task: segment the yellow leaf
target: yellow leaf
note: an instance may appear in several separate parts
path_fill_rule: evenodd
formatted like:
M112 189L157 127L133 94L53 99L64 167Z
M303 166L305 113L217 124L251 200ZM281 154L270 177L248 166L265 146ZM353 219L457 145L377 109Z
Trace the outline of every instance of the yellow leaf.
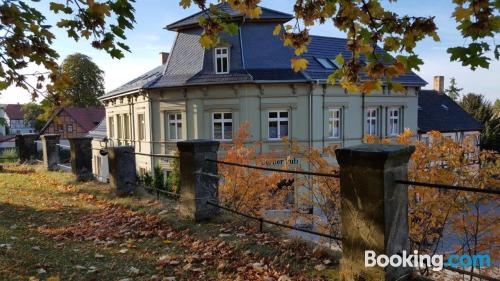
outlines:
M48 281L60 281L60 280L59 276L51 276L53 277L49 277L45 280Z
M454 12L453 15L455 17L456 21L459 21L470 18L473 12L471 8L469 8L457 7Z
M302 45L302 46L295 48L295 54L296 56L300 56L303 53L308 51L306 50L308 50L306 45Z
M190 7L191 5L191 0L180 0L180 4L179 2L180 6L181 6L185 9Z
M309 62L306 59L302 58L292 58L291 61L291 65L294 71L297 72L307 69L308 65Z
M363 93L370 93L373 91L381 91L381 81L377 79L378 80L373 80L365 81L361 86L360 91Z
M281 24L277 24L279 25L276 25L273 31L273 35L277 36L278 35L282 32L281 31L282 27Z
M354 83L349 82L347 79L341 79L340 84L343 88L344 88L349 92L353 93L356 92L360 92L360 90L356 84Z
M338 66L342 66L344 63L345 62L342 54L340 53L336 56L335 61L336 63L337 61Z
M260 7L256 7L256 8L249 10L247 13L248 16L253 19L254 18L259 18L262 13L262 9Z
M392 89L393 91L402 93L406 92L406 88L401 84L399 83L393 83L392 85Z
M174 243L170 240L164 240L163 242L166 244L169 244Z
M205 34L200 37L199 41L202 47L206 48L210 48L215 46L216 44L216 42L213 37Z

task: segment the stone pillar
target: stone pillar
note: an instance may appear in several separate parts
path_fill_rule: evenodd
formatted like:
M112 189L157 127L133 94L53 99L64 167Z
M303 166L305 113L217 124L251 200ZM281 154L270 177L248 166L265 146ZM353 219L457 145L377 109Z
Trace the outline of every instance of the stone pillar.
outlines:
M19 157L19 161L22 163L35 158L36 157L37 149L37 145L35 141L39 139L39 135L37 134L24 134L20 135L16 135L16 146L18 149Z
M180 152L180 172L181 176L180 193L180 215L186 217L199 221L207 220L219 214L220 209L206 204L207 200L218 204L218 178L209 175L217 175L217 163L204 161L208 159L216 160L219 146L219 142L207 140L194 140L188 141L178 142L177 146Z
M75 138L69 138L70 145L71 159L71 166L73 174L77 175L77 180L81 181L85 181L89 180L93 178L92 167L92 149L91 144L92 138L88 137L77 137Z
M133 146L124 146L122 147L111 147L107 148L108 155L109 171L109 179L111 184L116 190L119 195L128 195L132 194L135 190L137 180L136 169L135 154L135 150Z
M408 203L408 193L407 186L393 183L396 179L407 180L407 166L411 155L415 150L415 146L368 144L336 150L337 159L340 167L342 239L343 258L349 262L360 263L364 266L364 258L365 250L372 250L378 254L384 254L389 256L397 254L401 255L404 250L409 254ZM414 269L400 267L396 268L385 267L385 280L396 280Z
M60 161L59 156L59 148L58 144L59 144L60 135L56 134L47 134L41 136L43 152L43 162L45 167L48 171L52 171L57 169L57 165Z

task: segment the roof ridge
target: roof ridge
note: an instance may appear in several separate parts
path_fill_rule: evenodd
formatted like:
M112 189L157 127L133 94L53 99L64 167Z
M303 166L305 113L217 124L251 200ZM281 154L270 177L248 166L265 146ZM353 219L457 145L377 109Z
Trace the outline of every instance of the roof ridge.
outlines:
M347 41L349 39L341 37L330 36L318 35L313 35L313 34L309 36L314 37L318 37L322 38L335 39L343 40Z

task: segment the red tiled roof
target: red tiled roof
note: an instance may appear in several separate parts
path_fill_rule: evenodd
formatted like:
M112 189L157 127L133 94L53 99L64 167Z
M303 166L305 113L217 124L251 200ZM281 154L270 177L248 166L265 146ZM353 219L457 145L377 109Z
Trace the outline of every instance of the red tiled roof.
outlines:
M77 123L81 125L83 129L87 131L87 133L92 130L99 125L100 122L104 119L105 115L105 109L102 107L91 107L87 108L71 107L66 108L61 108L56 111L40 131L42 133L47 129L52 122L55 117L64 111L68 113Z
M4 110L9 119L21 120L24 119L24 115L22 111L22 105L18 104L7 104L4 108Z
M63 108L70 116L84 128L87 132L92 130L99 125L100 122L104 119L105 115L105 109L102 107L93 107L85 108L72 107L68 108Z

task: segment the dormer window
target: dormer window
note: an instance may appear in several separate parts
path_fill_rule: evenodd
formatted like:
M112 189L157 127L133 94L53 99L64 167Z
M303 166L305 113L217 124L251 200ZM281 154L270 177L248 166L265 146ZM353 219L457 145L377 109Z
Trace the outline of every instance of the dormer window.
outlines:
M316 60L321 64L323 68L328 69L334 69L335 67L333 63L329 60L325 58L317 58L316 56Z
M215 48L215 73L218 74L225 74L229 73L229 48L225 47L220 47L222 48Z

